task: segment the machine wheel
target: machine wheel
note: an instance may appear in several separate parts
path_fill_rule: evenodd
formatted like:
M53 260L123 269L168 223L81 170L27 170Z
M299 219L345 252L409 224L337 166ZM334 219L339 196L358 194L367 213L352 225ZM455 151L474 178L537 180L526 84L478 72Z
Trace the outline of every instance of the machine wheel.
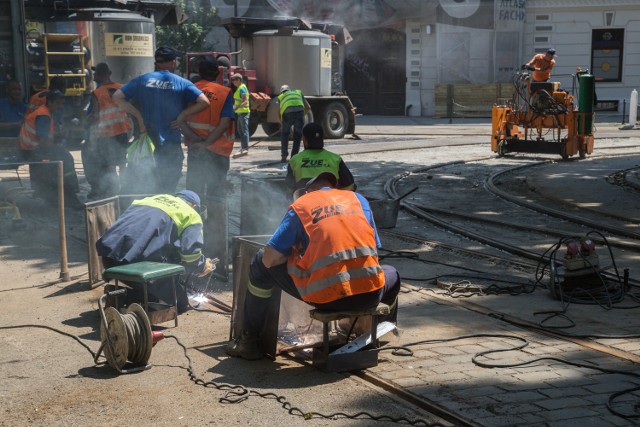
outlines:
M266 122L262 122L262 128L264 132L268 135L272 135L277 133L281 127L280 123L276 123L268 122L264 121Z
M250 114L249 123L249 128L250 136L254 136L253 135L256 131L260 121L259 117L254 113L253 112Z
M339 139L344 137L349 123L348 113L344 105L338 102L333 102L329 104L322 110L321 125L323 129L325 138L330 139Z

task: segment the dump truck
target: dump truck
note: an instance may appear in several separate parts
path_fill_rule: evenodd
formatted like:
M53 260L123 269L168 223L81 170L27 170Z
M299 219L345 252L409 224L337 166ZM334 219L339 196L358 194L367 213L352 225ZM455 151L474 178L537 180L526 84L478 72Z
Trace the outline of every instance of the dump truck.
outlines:
M267 135L276 134L280 130L278 92L282 84L301 90L312 109L305 117L305 122L314 121L323 127L325 138L334 139L342 138L347 134L353 134L355 130L355 108L343 89L344 47L351 39L347 30L340 25L311 23L295 18L260 19L256 18L228 18L222 21L223 26L237 42L239 48L234 52L196 52L187 54L188 76L198 69L191 66L193 57L211 55L216 57L223 72L219 77L221 84L228 84L228 77L236 72L242 74L251 95L250 131L252 135L260 124Z

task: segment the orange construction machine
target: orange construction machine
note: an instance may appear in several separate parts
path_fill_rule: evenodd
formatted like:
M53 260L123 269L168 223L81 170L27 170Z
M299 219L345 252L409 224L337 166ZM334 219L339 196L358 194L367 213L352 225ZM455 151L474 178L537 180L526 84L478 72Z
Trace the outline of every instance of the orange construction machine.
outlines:
M529 68L523 66L523 70L518 72L514 76L515 91L512 99L500 105L494 105L492 109L492 130L491 149L501 157L510 152L545 153L560 154L564 160L579 153L580 159L593 152L594 141L593 129L594 115L593 111L594 97L594 77L586 71L578 69L576 75L564 75L571 78L573 86L571 92L561 89L560 82L534 82L531 78ZM577 107L574 98L576 82L579 90Z

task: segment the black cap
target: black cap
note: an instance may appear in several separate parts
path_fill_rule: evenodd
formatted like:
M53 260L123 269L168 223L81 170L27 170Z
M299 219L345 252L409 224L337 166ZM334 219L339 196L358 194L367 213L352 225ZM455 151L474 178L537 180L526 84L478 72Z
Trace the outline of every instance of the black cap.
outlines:
M309 147L314 147L323 148L323 143L324 135L322 126L314 122L311 122L304 126L302 131L303 135L307 141Z
M547 53L553 56L556 54L556 50L552 48L548 49L546 53Z
M108 65L108 64L104 63L98 63L96 66L92 67L91 67L94 72L102 75L107 74L111 71Z
M59 99L64 98L65 95L60 91L58 90L50 90L46 93L46 97L48 102L52 102Z
M331 187L335 188L337 185L337 178L333 173L326 171L328 172L322 172L307 182L305 186L305 191L309 191L307 190L316 182L320 180L325 180L330 182L331 186Z
M176 59L177 55L176 50L171 47L167 46L161 46L156 49L155 54L155 60L158 62L165 62L170 61Z
M198 67L200 73L206 74L217 73L218 71L218 61L214 57L208 56L204 56L201 60Z

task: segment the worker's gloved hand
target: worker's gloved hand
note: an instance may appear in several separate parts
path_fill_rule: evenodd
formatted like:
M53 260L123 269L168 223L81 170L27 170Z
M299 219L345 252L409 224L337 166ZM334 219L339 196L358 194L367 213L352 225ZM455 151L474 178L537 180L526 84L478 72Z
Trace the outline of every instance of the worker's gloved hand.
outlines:
M198 276L199 277L203 277L209 274L215 270L215 265L218 261L217 257L216 259L206 258L203 270Z

